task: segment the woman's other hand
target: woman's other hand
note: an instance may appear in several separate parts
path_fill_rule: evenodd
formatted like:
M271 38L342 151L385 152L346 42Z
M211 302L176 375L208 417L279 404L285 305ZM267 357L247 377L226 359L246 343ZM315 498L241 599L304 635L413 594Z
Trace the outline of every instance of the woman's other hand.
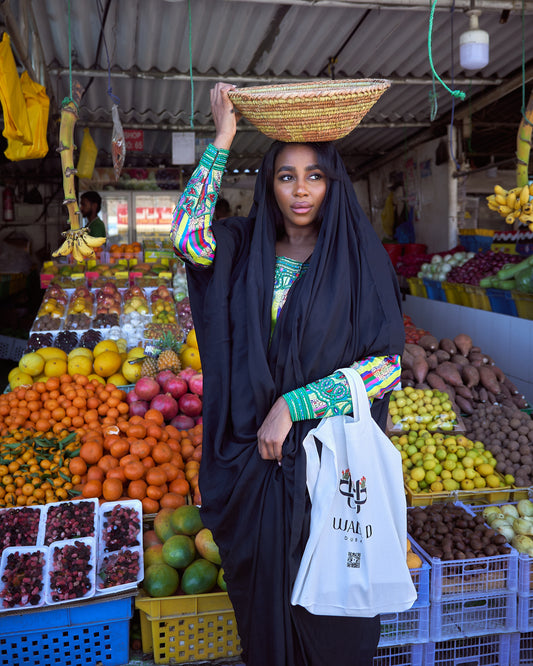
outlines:
M226 91L235 89L237 86L228 83L218 82L210 92L211 108L216 131L216 136L213 144L218 149L222 149L229 150L236 132L236 124L241 116L236 110Z
M258 440L258 448L261 458L268 460L277 460L281 465L282 451L282 446L292 426L292 421L289 409L287 404L283 397L279 397L276 401L268 413L257 434Z

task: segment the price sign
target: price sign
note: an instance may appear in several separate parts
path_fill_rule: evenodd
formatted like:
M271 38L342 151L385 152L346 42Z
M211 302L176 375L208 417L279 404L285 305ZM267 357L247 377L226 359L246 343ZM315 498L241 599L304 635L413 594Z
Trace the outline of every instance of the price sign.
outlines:
M144 151L144 131L137 129L124 129L124 134L126 150L127 152Z

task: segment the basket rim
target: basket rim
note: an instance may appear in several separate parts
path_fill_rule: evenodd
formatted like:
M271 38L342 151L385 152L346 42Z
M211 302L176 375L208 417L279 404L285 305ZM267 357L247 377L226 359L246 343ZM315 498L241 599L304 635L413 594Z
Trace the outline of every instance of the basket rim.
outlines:
M316 80L260 86L253 86L228 90L228 95L232 101L280 99L280 100L299 97L312 99L316 98L338 96L355 98L360 95L374 92L378 93L390 87L392 82L387 79L343 79L339 80Z

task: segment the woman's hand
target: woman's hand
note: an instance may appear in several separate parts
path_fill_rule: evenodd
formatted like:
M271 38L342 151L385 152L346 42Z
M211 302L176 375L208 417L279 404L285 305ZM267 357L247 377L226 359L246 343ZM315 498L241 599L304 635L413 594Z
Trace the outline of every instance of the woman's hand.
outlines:
M211 106L213 118L216 130L216 136L213 143L216 148L229 150L236 132L236 124L241 116L236 110L229 97L226 91L235 89L237 86L228 83L218 82L210 92Z
M270 410L260 428L257 434L258 440L258 448L261 458L268 460L277 460L281 465L282 451L282 446L292 426L292 421L289 409L287 404L283 397L279 397Z

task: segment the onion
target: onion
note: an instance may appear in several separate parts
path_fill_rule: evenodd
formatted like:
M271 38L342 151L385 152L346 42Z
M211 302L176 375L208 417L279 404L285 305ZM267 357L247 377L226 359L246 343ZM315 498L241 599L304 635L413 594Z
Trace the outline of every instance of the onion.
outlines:
M160 386L158 382L154 379L149 377L143 377L137 381L134 389L137 395L143 400L149 401L151 400L160 393Z
M195 423L194 419L184 414L178 414L170 421L170 425L174 426L179 430L188 430L194 427Z
M150 402L150 408L157 410L163 415L164 420L168 422L176 416L178 412L178 403L169 393L156 395Z
M188 416L195 417L200 415L202 411L202 402L196 394L192 393L186 393L179 399L178 403L180 411Z
M149 402L142 400L138 400L131 403L129 409L129 415L131 416L135 415L140 416L144 416L149 407Z

